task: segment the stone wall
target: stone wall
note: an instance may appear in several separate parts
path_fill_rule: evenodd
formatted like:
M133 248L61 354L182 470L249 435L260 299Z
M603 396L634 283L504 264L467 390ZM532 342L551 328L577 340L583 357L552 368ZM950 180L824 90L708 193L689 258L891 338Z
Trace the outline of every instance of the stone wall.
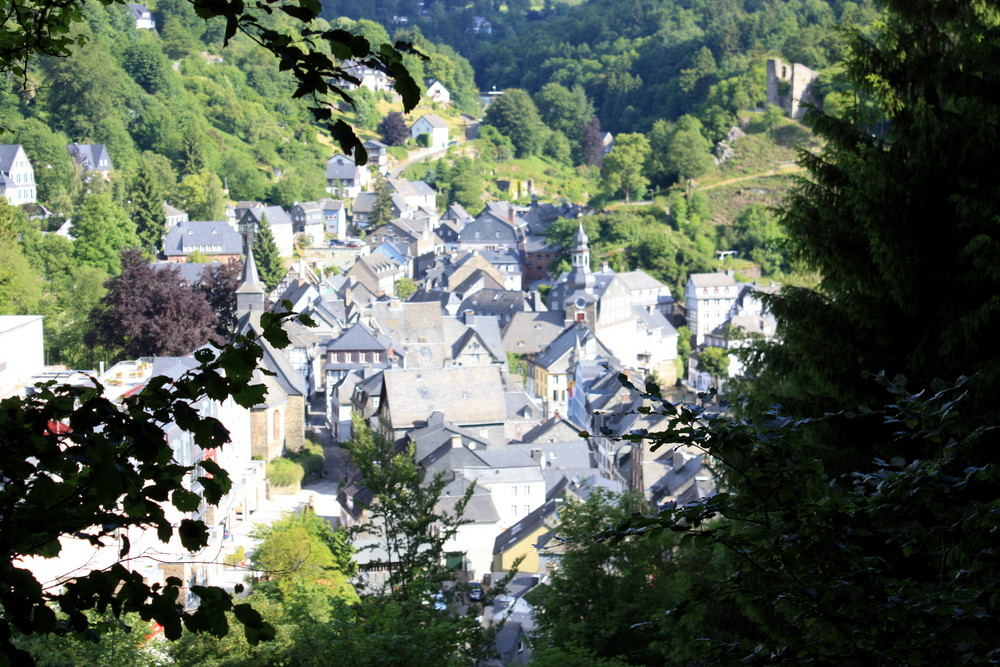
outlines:
M797 120L804 116L805 110L803 103L816 105L819 101L814 94L813 85L819 73L799 63L788 64L777 58L767 60L766 102L783 108L790 117Z

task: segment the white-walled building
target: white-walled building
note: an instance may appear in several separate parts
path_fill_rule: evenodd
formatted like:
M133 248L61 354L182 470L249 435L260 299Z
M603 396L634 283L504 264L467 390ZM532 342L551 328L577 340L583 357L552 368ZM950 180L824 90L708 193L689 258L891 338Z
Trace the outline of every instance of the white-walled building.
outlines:
M0 316L0 398L18 393L31 378L41 372L44 366L44 350L43 317L39 315Z
M723 273L706 273L692 274L687 283L685 293L685 304L687 311L688 326L696 338L696 345L702 344L706 336L727 320L731 315L737 299L740 295L740 290L731 271Z
M22 146L18 144L1 144L0 149L0 192L11 204L16 205L36 202L37 192L33 168Z
M412 138L416 140L421 134L427 134L429 138L428 147L435 149L443 149L447 147L449 139L448 132L448 127L444 120L439 116L435 114L427 114L422 116L414 122L410 129L410 134Z

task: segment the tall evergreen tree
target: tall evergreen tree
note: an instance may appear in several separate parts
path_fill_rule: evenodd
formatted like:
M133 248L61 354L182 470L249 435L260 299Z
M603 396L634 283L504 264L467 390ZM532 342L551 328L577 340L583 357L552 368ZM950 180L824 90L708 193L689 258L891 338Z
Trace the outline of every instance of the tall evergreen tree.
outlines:
M132 182L131 203L132 218L135 224L140 247L144 253L155 256L159 249L166 230L166 219L164 207L164 192L158 175L146 159L140 159L139 167Z
M372 229L388 222L392 219L392 194L387 181L383 176L377 175L374 186L375 201L372 208L370 216L370 222Z
M260 224L253 242L253 252L260 277L264 282L268 291L273 290L280 282L286 273L270 226L267 220L266 213L261 218Z
M1000 193L995 166L1000 160L1000 135L988 129L1000 124L1000 104L993 92L1000 87L1000 18L995 3L958 0L884 0L889 15L874 41L854 32L845 68L863 103L840 118L813 113L810 120L826 144L821 154L802 153L801 162L810 172L788 199L781 219L788 230L793 254L817 271L821 280L815 289L787 288L770 304L779 324L779 344L768 345L752 362L754 398L761 407L780 402L795 415L810 416L864 404L874 405L884 390L862 375L864 370L904 375L914 387L928 387L934 379L976 374L973 387L983 415L995 414L992 391L1000 377L1000 354L994 344L1000 334L1000 311L995 306L1000 287L998 224ZM886 432L881 444L857 453L859 460L895 454ZM841 455L850 433L815 438Z
M121 266L119 254L122 250L137 247L139 242L136 232L136 227L123 208L114 202L110 194L106 192L86 194L81 210L73 222L71 233L75 237L74 256L78 261L101 269L110 274L117 274Z

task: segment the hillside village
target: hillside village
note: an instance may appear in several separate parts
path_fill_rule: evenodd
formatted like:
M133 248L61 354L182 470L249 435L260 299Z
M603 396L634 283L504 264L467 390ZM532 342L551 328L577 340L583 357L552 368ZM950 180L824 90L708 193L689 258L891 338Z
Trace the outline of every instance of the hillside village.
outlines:
M388 178L392 218L372 225L373 183L390 172L382 143L369 141L370 165L358 166L341 154L330 158L327 169L329 199L299 203L290 210L256 201L228 205L225 220L197 221L165 203L169 224L158 263L179 266L182 279L196 284L214 264L241 262L241 277L235 293L238 331L255 331L263 311L287 306L314 319L316 328L288 324L292 347L281 351L265 345L267 401L250 410L204 400L202 408L219 417L234 437L218 460L238 482L219 508L195 514L214 527L209 551L225 555L241 545L230 538L255 521L268 496L286 491L268 483L265 464L304 447L307 437L336 446L351 441L354 413L403 451L410 446L422 468L449 480L442 504L475 482L476 490L462 526L447 550L461 557L461 572L469 580L498 577L520 556L520 572L544 576L558 560L558 545L552 542L561 498L585 498L597 488L641 491L653 508L692 501L714 492L713 476L701 452L684 448L657 452L598 434L658 429L661 419L636 414L645 380L697 393L740 372L735 355L723 377L699 370L698 356L704 349L738 347L744 331L772 335L774 326L756 293L763 286L737 282L731 272L690 275L684 296L639 270L617 273L604 264L594 269L582 220L591 212L578 205L533 201L525 207L498 200L471 214L457 203L439 211L435 191L424 182ZM43 379L88 383L89 376L74 370L45 370L41 316L0 317L0 349L19 351L2 372L4 395ZM138 390L153 374L177 377L195 363L191 357L134 359L104 370L97 378L116 394ZM329 490L334 523L348 527L366 522L366 483L348 463ZM195 554L170 567L142 561L143 537L133 540L136 560L146 577L177 575L190 584L232 582L231 573ZM265 221L290 268L276 289L267 291L246 238ZM31 162L19 145L0 146L5 193L11 203L32 205L34 184ZM560 218L578 221L568 272L552 276L547 270L559 249L546 242L547 227ZM104 146L72 146L88 173L104 178L114 167ZM698 343L689 359L678 358L678 325L689 325ZM174 445L179 461L196 460L203 452L182 435ZM396 292L404 280L417 287L405 300ZM189 262L196 252L209 263ZM430 145L448 144L446 135ZM677 373L688 366L686 381Z
M188 516L208 523L211 541L202 553L188 554L178 542L155 547L170 563L149 556L152 534L130 534L130 565L152 582L176 575L186 584L189 605L196 603L192 585L222 585L232 590L243 574L231 568L234 554L253 554L252 525L273 514L274 503L293 509L306 502L338 527L365 526L371 495L356 467L343 455L330 457L352 440L357 417L401 451L410 451L430 479L439 474L447 481L439 504L446 509L475 484L462 525L446 547L462 581L496 581L519 561L518 571L538 582L558 565L561 547L556 537L560 506L567 498L586 499L598 489L639 492L654 510L708 497L715 492L714 474L702 451L685 447L656 451L606 435L663 429L664 417L640 414L647 380L687 398L717 388L743 371L734 350L751 338L774 336L775 324L759 297L777 286L738 281L732 270L690 274L682 295L642 270L618 271L592 258L584 221L595 212L566 200L488 201L472 212L454 201L440 207L441 194L424 181L404 179L385 142L366 140L369 162L359 167L351 155L331 154L324 169L327 197L286 207L262 201L228 201L222 220L192 220L187 212L163 201L166 230L152 265L167 279L200 286L220 264L238 267L240 277L233 294L236 333L258 334L262 312L289 309L309 316L317 325L287 324L291 345L282 351L264 342L263 372L255 378L266 386L266 401L250 409L204 399L197 408L219 419L233 437L227 449L203 452L183 430L166 430L178 463L188 464L209 456L230 472L235 484L217 508L202 507ZM138 391L155 375L178 378L196 364L192 356L135 358L99 370L45 367L42 316L0 316L0 397L28 390L36 382L50 380L87 385L97 379L114 398ZM0 194L34 219L47 219L53 212L36 202L35 166L22 145L0 145ZM439 157L467 136L456 136L439 114L425 113L409 121L409 135L418 147L406 162ZM73 543L56 562L37 559L29 564L41 576L64 576L115 561L114 550ZM328 463L301 484L282 485L269 478L267 465L317 445L326 448ZM67 144L85 182L114 179L114 157L104 144ZM275 288L267 289L252 248L254 239L265 232L272 236L287 273ZM518 593L503 633L519 641L532 627L531 607ZM553 245L548 232L557 220L577 226L569 248ZM384 74L358 66L360 85L376 92L389 89ZM441 81L430 81L426 95L445 108L451 101ZM691 353L682 357L678 329L685 325L693 334ZM137 28L150 29L148 12L133 4ZM359 553L362 577L378 577L377 553L370 570ZM569 270L552 274L557 259L568 252ZM52 234L74 238L71 218ZM705 353L722 359L722 366L698 362ZM603 133L604 154L613 149L614 136ZM501 94L494 91L483 96L487 105Z

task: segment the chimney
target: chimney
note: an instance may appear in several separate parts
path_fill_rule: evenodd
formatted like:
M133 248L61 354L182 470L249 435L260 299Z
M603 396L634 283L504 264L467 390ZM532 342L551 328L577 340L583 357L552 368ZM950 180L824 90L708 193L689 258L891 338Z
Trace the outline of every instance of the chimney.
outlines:
M686 462L687 458L684 453L679 447L675 447L672 454L672 462L673 470L676 471L683 467Z
M606 273L610 270L609 263L606 261L602 261L600 264L600 270L602 273Z
M514 223L515 214L514 209L512 204L508 204L508 220L511 225L515 224Z
M450 440L452 449L457 449L463 447L463 443L460 435L452 435Z

